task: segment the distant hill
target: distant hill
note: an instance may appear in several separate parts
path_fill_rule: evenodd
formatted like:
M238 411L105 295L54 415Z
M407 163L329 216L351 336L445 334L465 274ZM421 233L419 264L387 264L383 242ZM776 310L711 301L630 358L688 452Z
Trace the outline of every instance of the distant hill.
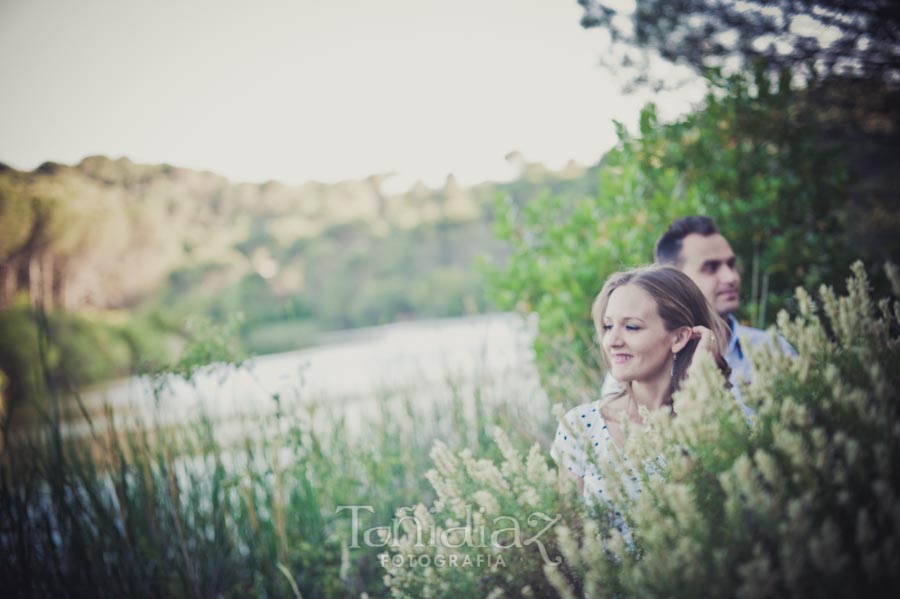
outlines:
M32 302L69 310L85 308L133 308L168 284L173 273L186 269L228 270L218 278L233 279L257 271L279 295L302 292L309 263L301 251L288 251L298 243L325 235L336 227L361 223L367 235L382 237L423 226L487 222L491 199L499 192L525 197L567 186L583 187L588 194L594 184L586 179L588 170L572 164L558 173L523 161L519 155L510 158L519 162L523 177L511 183L463 187L450 175L442 189L430 189L419 183L403 194L387 195L382 190L383 175L331 184L312 182L293 187L274 182L260 184L234 183L219 175L170 166L135 164L129 160L92 156L74 166L46 163L31 172L22 172L0 164L0 308L9 305L17 295L27 294Z
M492 209L497 198L521 204L546 193L573 198L594 194L597 170L571 164L557 172L511 154L522 175L512 183L463 186L451 175L438 190L419 183L404 193L384 193L384 175L330 184L312 182L300 185L234 183L221 176L172 166L135 164L126 158L88 157L75 166L47 163L28 173L0 164L0 383L0 405L11 407L47 396L45 380L70 389L133 372L146 372L184 356L185 345L193 340L191 361L221 360L217 348L259 354L290 350L314 343L316 333L410 319L471 314L491 309L478 260L502 261L507 250L492 233ZM48 309L46 322L29 309L38 304Z

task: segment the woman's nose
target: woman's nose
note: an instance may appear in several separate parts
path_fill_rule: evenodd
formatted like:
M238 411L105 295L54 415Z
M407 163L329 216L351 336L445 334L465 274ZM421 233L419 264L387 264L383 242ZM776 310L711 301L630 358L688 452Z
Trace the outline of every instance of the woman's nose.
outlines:
M622 341L620 332L617 327L613 326L612 328L607 331L604 337L604 343L609 347L617 347L621 345Z

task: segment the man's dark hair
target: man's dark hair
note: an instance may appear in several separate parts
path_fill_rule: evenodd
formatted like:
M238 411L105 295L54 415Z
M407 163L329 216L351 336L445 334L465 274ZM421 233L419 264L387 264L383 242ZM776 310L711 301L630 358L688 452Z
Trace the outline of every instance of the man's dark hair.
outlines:
M657 241L655 248L655 259L657 263L680 266L680 256L683 238L691 234L696 234L707 236L719 233L714 221L710 218L705 216L690 216L675 220Z

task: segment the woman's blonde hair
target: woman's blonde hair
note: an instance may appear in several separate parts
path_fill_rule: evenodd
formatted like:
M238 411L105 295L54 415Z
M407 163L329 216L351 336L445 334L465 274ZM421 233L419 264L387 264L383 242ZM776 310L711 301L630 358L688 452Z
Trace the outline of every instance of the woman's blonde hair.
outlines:
M655 300L658 312L668 332L681 327L691 327L701 325L710 329L716 338L715 361L727 381L730 374L730 368L723 357L729 333L727 326L714 310L696 284L685 273L669 266L648 266L629 271L616 273L609 277L593 303L592 316L600 343L604 336L604 320L610 296L618 288L628 284L635 285L647 292ZM691 339L676 355L672 376L671 393L666 403L671 404L671 396L679 387L686 374L699 340ZM601 352L606 366L610 366L605 352Z

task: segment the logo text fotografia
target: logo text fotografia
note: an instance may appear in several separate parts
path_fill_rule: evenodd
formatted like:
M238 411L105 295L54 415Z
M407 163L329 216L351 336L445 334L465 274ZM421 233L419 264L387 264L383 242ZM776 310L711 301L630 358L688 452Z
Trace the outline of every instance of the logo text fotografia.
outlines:
M384 553L379 556L383 567L390 564L396 567L408 566L459 567L501 567L506 565L502 553L512 548L536 547L546 564L557 565L563 561L561 557L550 558L541 537L560 520L560 515L550 516L542 512L534 512L527 517L523 526L517 518L501 515L477 526L473 522L473 505L466 505L465 523L457 527L439 528L433 521L427 524L414 514L393 518L390 526L377 526L362 528L360 512L375 513L372 505L342 505L336 507L336 513L349 512L351 528L350 549L365 547L378 548L394 548L394 553ZM397 552L401 545L400 541L405 535L417 552L405 554ZM427 548L451 551L426 552Z

